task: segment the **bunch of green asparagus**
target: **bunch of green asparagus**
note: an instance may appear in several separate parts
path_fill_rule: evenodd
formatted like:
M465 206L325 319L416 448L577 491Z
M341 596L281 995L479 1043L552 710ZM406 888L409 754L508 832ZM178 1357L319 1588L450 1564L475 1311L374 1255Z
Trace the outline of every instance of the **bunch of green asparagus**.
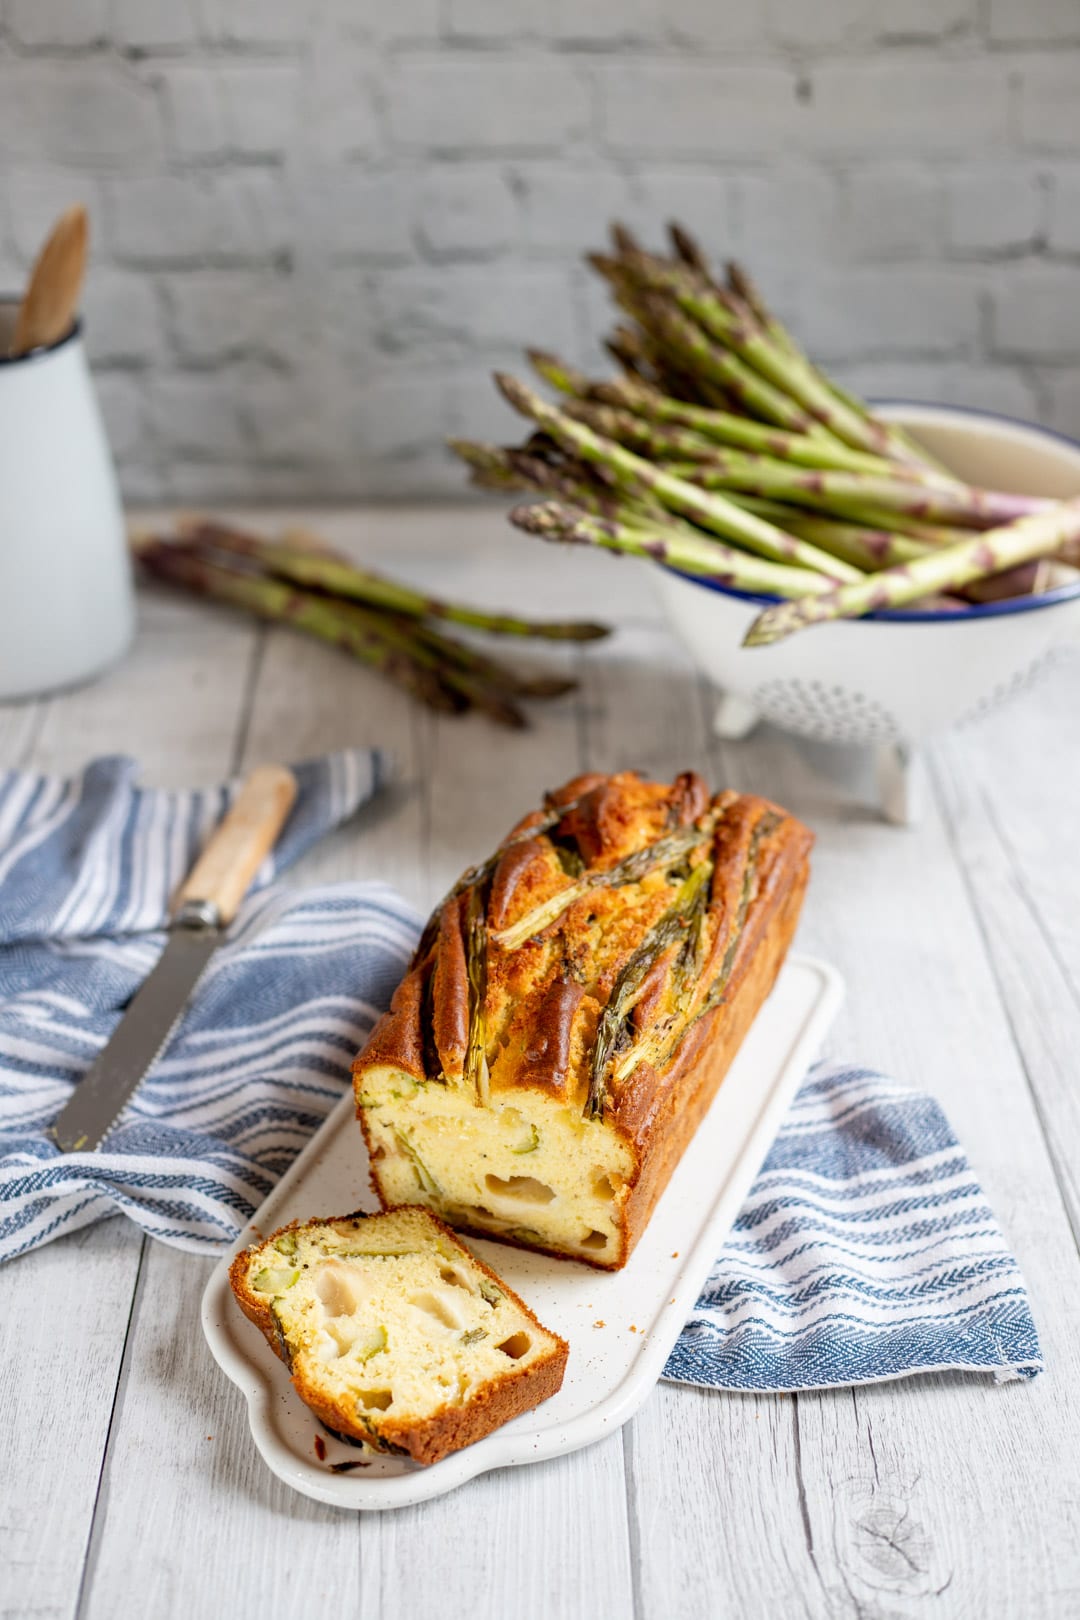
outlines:
M447 624L504 636L566 642L590 641L608 634L606 628L595 623L538 621L434 598L379 574L362 569L305 532L291 532L274 541L201 518L183 523L173 537L141 536L131 542L138 561L152 578L234 605L267 620L284 623L338 647L377 670L433 710L455 714L474 709L507 726L520 728L528 724L519 700L553 698L572 690L576 682L561 675L520 672L496 661L470 643L446 632Z
M968 603L1045 589L1046 559L1080 550L1080 501L1058 502L972 487L948 472L901 429L877 416L818 369L768 307L747 273L733 264L719 278L690 234L675 224L669 257L646 252L624 227L612 227L612 253L589 255L625 317L606 344L620 371L614 378L596 381L546 352L528 351L534 370L563 397L556 407L515 377L496 373L497 387L536 430L522 446L502 447L463 440L450 441L480 487L545 497L511 511L511 522L540 537L644 557L742 592L784 598L751 625L746 645L770 643L805 625L908 605L955 613Z

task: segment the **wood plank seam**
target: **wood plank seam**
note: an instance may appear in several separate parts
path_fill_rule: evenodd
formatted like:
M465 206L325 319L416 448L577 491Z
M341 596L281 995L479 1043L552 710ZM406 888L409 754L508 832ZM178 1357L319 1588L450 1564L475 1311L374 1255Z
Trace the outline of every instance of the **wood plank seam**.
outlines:
M1065 991L1080 1011L1080 987L1073 980L1067 964L1061 956L1056 939L1050 931L1024 880L1013 846L1006 834L995 809L992 797L983 788L979 794L985 814L996 836L1013 877L1018 897L1027 911L1060 974Z
M108 1425L83 1557L82 1569L73 1620L83 1620L92 1599L98 1552L108 1513L107 1479L112 1460L112 1445L123 1411L123 1398L130 1372L133 1336L146 1268L148 1237L141 1238L140 1249ZM256 691L256 678L265 641L265 626L258 626L245 662L241 705L229 751L230 769L237 772Z
M642 1567L641 1529L637 1501L636 1473L634 1464L635 1436L635 1420L631 1419L622 1429L622 1461L625 1496L627 1537L633 1609L633 1620L645 1620Z
M262 623L257 626L254 644L245 677L240 710L229 769L231 774L239 774L243 766L256 698L258 681L266 653L270 627Z
M930 776L933 790L984 949L990 971L999 994L1000 1006L1033 1109L1054 1176L1063 1211L1077 1251L1080 1257L1080 1214L1073 1209L1062 1164L1056 1149L1054 1137L1016 1025L1004 982L1000 974L991 938L987 931L975 888L964 862L960 857L957 832L946 793L935 763L931 757ZM991 827L998 832L993 817L988 817ZM1007 846L1001 845L1008 861L1009 857ZM1023 886L1018 879L1018 886L1023 896ZM1065 975L1070 991L1072 987Z
M798 1507L803 1529L808 1559L825 1596L829 1596L816 1556L813 1532L803 1467L799 1407L800 1397L797 1393L792 1395L792 1416L794 1463Z
M127 1382L134 1325L144 1272L149 1240L145 1235L141 1239L139 1256L118 1369L93 1506L83 1556L82 1570L72 1620L83 1620L92 1589L100 1531L107 1513L106 1472L109 1465L110 1442L123 1406L123 1392Z

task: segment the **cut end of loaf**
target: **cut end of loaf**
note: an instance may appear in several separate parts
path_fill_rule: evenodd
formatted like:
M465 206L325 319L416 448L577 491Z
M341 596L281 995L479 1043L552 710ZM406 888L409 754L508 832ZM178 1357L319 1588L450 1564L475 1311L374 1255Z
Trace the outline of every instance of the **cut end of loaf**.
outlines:
M578 1259L609 1270L625 1263L625 1212L633 1170L632 1152L623 1137L582 1116L581 1102L522 1087L493 1092L487 1106L471 1105L459 1086L421 1082L403 1070L372 1065L358 1078L357 1100L379 1196L386 1204L423 1203L454 1227L515 1244Z

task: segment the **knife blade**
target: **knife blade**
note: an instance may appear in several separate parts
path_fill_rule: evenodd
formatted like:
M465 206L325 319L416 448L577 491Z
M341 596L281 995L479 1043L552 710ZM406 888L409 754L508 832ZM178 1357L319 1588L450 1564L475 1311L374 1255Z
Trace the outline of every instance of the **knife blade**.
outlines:
M223 937L261 862L277 840L295 801L297 785L292 773L280 766L264 766L251 771L231 808L209 840L179 892L166 946L161 958L131 1000L118 1025L49 1131L62 1152L89 1152L97 1149L166 1045L198 981Z

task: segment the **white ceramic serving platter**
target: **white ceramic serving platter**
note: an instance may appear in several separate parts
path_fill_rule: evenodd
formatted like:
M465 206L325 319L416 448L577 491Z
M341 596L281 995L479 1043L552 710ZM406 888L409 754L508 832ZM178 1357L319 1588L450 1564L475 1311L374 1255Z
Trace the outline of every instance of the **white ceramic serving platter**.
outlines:
M369 1186L366 1154L350 1096L343 1099L213 1273L203 1296L202 1321L209 1347L225 1373L245 1394L254 1442L272 1471L298 1491L323 1502L360 1510L397 1508L445 1493L484 1471L551 1458L602 1439L633 1416L655 1384L783 1118L789 1101L815 1055L843 997L842 982L833 968L806 956L789 958L710 1109L678 1166L625 1270L611 1274L487 1241L468 1242L572 1348L560 1394L479 1442L425 1469L406 1459L364 1453L329 1436L294 1392L286 1369L233 1302L226 1272L236 1250L288 1222L378 1207ZM334 1473L335 1463L351 1465L348 1472Z

